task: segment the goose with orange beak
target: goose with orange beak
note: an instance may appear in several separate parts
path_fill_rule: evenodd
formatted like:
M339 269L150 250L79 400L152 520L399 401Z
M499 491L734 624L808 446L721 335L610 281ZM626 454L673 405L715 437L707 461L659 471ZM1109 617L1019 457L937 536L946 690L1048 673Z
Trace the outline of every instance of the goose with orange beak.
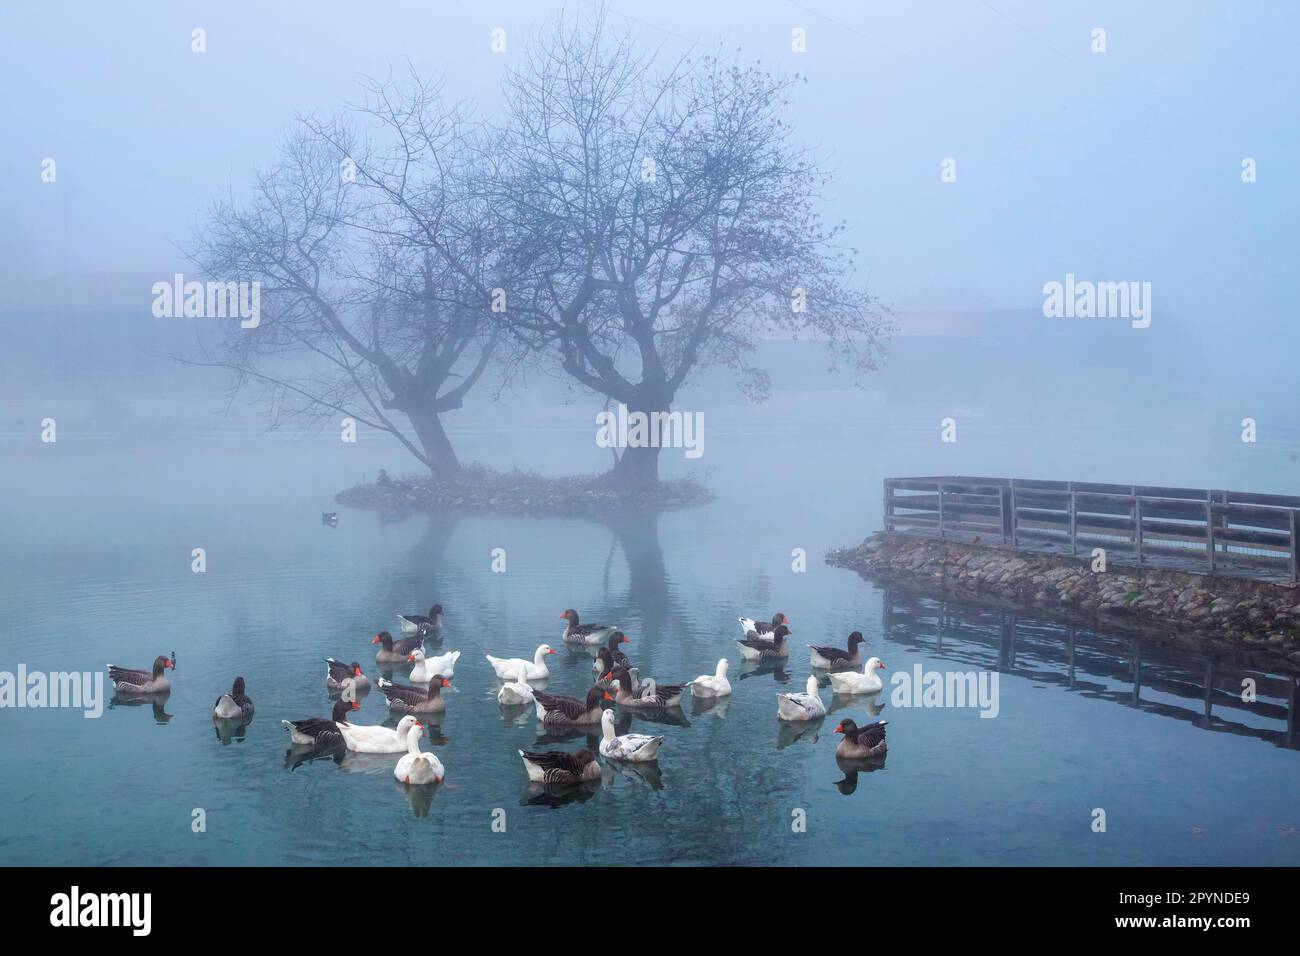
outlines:
M889 721L878 721L859 728L853 720L846 718L839 723L834 732L844 736L836 748L836 756L845 759L861 759L883 756L887 750L886 739L886 726Z
M397 714L443 714L446 709L446 703L441 693L442 688L451 686L451 680L439 673L431 677L426 688L395 683L382 678L378 679L378 687L387 700L390 713Z
M327 669L326 686L328 692L335 693L347 691L357 692L370 689L370 679L363 673L359 662L354 661L349 665L332 658L326 658Z
M561 639L568 644L595 646L601 644L617 631L617 627L598 624L581 624L578 613L573 609L567 609L559 616L568 622Z

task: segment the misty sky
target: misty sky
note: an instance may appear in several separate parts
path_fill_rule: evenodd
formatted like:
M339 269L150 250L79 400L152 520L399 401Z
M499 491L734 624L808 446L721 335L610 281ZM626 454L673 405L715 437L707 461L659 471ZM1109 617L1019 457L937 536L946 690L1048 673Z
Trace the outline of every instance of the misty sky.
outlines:
M898 311L1039 309L1042 284L1070 272L1086 278L1153 282L1154 329L1175 322L1228 353L1296 346L1300 112L1300 3L1042 3L1023 0L922 0L905 3L762 2L718 3L616 0L607 5L610 23L671 54L691 46L740 48L742 57L809 76L790 112L800 138L821 150L838 177L828 193L831 211L846 217L870 289ZM0 150L0 275L7 283L51 274L124 271L167 274L212 198L231 188L238 194L257 165L271 161L281 132L296 112L328 112L360 96L358 80L402 72L408 60L489 118L496 114L501 74L525 50L530 34L562 4L500 0L485 2L106 3L60 12L57 4L11 0L0 7L0 118L7 148ZM1258 160L1258 183L1239 181L1243 156ZM40 183L40 163L57 159L58 183ZM508 52L490 52L490 30L507 30ZM794 27L808 31L808 53L790 52ZM1093 27L1107 30L1107 53L1089 51ZM191 53L191 29L207 30L207 53ZM957 183L941 183L940 162L957 160Z

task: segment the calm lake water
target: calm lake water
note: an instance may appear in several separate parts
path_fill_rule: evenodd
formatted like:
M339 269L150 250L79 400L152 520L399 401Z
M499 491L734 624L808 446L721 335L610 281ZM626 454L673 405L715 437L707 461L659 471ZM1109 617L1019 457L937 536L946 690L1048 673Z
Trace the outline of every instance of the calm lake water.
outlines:
M1135 669L1132 641L876 587L821 561L826 549L855 543L878 526L880 477L939 469L933 440L898 425L756 423L708 435L717 502L694 511L605 522L464 516L391 519L340 509L337 529L319 524L334 491L374 470L378 446L340 449L325 439L287 441L246 434L157 442L67 431L56 447L8 436L11 466L0 477L0 670L98 670L107 662L137 667L174 650L178 662L164 714L148 706L114 706L95 721L58 709L0 711L0 862L8 864L464 864L481 863L882 864L1300 864L1300 753L1287 733L1285 685L1264 680L1258 707L1239 704L1240 675L1228 661L1215 669L1206 717L1204 657L1149 647ZM534 800L516 751L540 744L535 718L503 719L484 654L529 656L540 641L558 642L565 607L576 607L587 621L621 624L644 675L686 681L730 657L735 691L728 703L665 726L633 718L632 729L665 734L658 775L610 771L600 785L553 800ZM449 615L438 649L464 652L434 746L448 772L440 788L407 794L391 777L396 756L291 763L280 719L328 714L322 657L357 658L374 675L372 635L437 599ZM792 734L775 720L777 691L801 688L809 673L805 643L839 644L856 628L894 673L913 669L997 671L1000 695L997 719L981 719L975 709L904 709L882 699L891 749L881 768L846 774L834 757L838 719L866 720L878 708L822 694L834 710L824 723ZM798 648L785 668L747 673L738 666L736 616L788 612ZM219 740L209 710L236 674L244 675L258 711L241 738ZM954 470L1058 476L1034 465L1022 430L984 452L1005 466L968 461ZM590 657L561 649L548 690L578 695L590 685ZM459 437L467 456L508 465L513 454L498 433L469 431ZM383 696L370 693L356 720L383 721ZM559 474L566 466L559 450L524 460ZM191 548L206 548L208 572L190 572ZM507 573L491 573L491 550L506 548ZM794 547L807 549L807 573L790 570ZM1106 833L1092 833L1094 807L1106 810ZM774 467L752 457L755 447L783 456ZM402 469L400 453L384 448L379 463ZM194 809L206 811L206 833L191 832ZM1152 450L1148 460L1175 471L1180 463ZM495 809L505 810L506 832L492 829ZM1173 480L1153 466L1139 478ZM563 435L538 449L582 440ZM791 830L802 809L807 832Z

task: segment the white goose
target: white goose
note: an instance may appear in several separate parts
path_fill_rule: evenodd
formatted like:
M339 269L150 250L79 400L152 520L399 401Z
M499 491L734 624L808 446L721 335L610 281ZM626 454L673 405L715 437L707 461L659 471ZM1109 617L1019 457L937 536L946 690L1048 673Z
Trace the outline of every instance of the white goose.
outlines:
M410 681L416 684L426 683L436 675L450 678L454 676L454 666L461 655L461 651L452 651L448 653L427 658L422 649L416 648L407 658L407 662L415 665L409 675Z
M816 720L825 716L826 708L819 695L817 677L809 676L805 693L788 693L778 694L778 719L791 722Z
M535 702L534 689L526 682L522 669L515 671L511 677L502 684L498 691L497 696L498 703L504 706L514 706L531 704Z
M732 692L732 688L727 676L729 665L727 658L721 658L718 663L714 675L702 675L694 679L689 685L693 696L700 698L715 698L729 696Z
M833 672L828 675L833 692L839 694L848 695L877 693L883 689L883 682L875 671L887 669L885 665L879 658L873 656L867 660L862 672L853 671Z
M445 774L444 768L435 754L420 750L420 740L424 732L424 726L416 721L407 733L406 740L407 752L398 762L394 771L394 778L407 785L422 785L442 782Z
M544 659L548 655L557 653L546 643L538 646L532 661L520 658L506 659L497 658L490 655L485 655L498 677L504 680L512 679L519 673L524 680L543 680L549 678L550 672Z
M395 729L377 725L360 725L349 723L341 723L337 725L348 750L360 753L398 753L408 749L407 736L413 727L419 726L418 719L410 714L402 718Z
M602 738L598 748L601 755L611 760L635 762L649 762L657 759L657 752L663 741L663 737L630 733L619 736L615 734L615 718L612 710L605 710L601 718Z

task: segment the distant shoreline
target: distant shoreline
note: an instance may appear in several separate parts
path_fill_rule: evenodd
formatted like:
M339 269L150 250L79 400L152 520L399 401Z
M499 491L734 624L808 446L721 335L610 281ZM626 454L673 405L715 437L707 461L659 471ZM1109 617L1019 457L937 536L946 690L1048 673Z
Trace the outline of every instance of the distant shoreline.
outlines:
M625 491L610 487L601 476L577 476L550 478L524 471L497 472L480 465L468 465L459 481L437 481L428 476L391 478L381 473L379 480L350 487L336 494L335 502L348 507L391 514L410 512L498 513L540 517L568 517L606 514L617 511L666 511L701 506L716 498L705 486L692 479L663 480L653 489Z

